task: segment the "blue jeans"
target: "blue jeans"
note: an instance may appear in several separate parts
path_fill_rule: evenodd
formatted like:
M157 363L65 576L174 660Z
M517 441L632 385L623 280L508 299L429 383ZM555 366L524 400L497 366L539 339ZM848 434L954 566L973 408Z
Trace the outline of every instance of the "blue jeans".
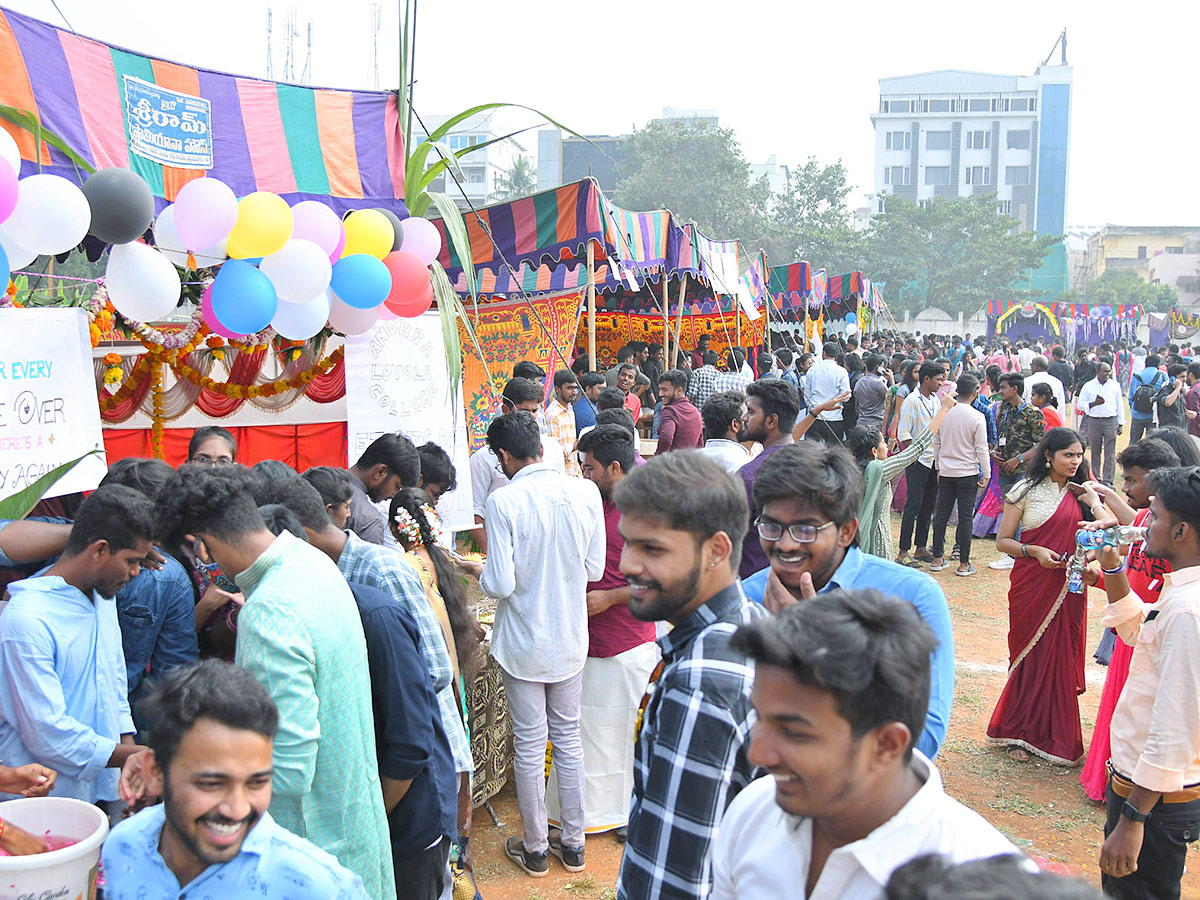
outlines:
M659 435L659 430L662 414L663 404L661 401L656 404L652 423L651 439L657 439Z

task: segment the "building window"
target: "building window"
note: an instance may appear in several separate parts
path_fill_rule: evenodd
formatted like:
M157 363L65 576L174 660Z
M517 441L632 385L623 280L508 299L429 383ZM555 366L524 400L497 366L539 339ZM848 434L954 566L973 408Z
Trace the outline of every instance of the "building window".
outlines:
M987 185L990 181L990 167L986 166L965 167L964 173L965 183L968 185Z
M471 168L466 170L467 179L468 183L475 184L483 184L485 181L485 170L482 168Z
M1011 216L1011 200L1001 200L998 205L998 211L1000 215Z
M950 99L935 99L923 101L923 111L934 113L944 113L950 111Z
M884 113L907 113L911 112L911 101L905 100L891 100L882 102Z
M967 131L967 149L983 150L990 149L991 145L991 132L986 130Z
M905 186L911 184L911 167L907 166L890 166L884 168L884 184L894 186L904 185Z
M1031 145L1031 132L1028 130L1010 130L1006 133L1007 145L1007 149L1026 150L1030 149Z
M1184 248L1181 246L1169 246L1164 248L1164 252L1167 254L1181 254L1184 252Z
M929 207L932 201L929 199L923 199L918 201L918 207L921 209L925 209Z
M1143 260L1147 259L1147 245L1140 245L1138 248L1138 259Z
M925 184L931 186L946 186L950 185L950 166L927 166L925 169Z
M968 102L968 111L975 112L985 112L991 110L991 99L970 99Z
M885 214L885 198L877 198L877 214Z
M951 146L951 131L930 131L926 133L926 150L949 150Z
M1028 186L1030 177L1029 166L1007 166L1005 173L1005 184L1011 186Z
M1009 102L1009 110L1014 112L1021 111L1030 111L1031 107L1031 101L1027 98L1012 98Z
M911 131L895 131L886 133L886 149L906 151L911 149Z

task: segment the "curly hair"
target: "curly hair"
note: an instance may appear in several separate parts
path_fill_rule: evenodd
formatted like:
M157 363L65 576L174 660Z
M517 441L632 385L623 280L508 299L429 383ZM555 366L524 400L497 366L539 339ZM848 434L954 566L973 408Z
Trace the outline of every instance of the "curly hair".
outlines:
M265 524L257 508L255 494L261 480L247 468L236 464L213 468L200 464L184 464L164 487L158 501L163 531L174 545L180 543L186 534L207 533L232 542L247 534L265 530Z

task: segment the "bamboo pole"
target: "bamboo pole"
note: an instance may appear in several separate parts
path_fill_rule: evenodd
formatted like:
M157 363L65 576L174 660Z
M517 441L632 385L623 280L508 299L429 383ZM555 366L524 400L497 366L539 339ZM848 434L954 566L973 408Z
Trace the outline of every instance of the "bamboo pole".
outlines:
M596 371L597 367L596 352L596 300L594 262L594 242L589 240L587 244L587 293L588 315L588 340L587 344L589 359L589 371Z
M683 353L682 340L682 321L683 311L687 282L687 272L681 273L678 300L678 306L675 331L677 344L676 351L677 355Z
M664 267L661 290L661 303L663 312L664 330L662 346L664 350L664 365L670 366L670 326L668 307L669 303L668 288L668 275Z

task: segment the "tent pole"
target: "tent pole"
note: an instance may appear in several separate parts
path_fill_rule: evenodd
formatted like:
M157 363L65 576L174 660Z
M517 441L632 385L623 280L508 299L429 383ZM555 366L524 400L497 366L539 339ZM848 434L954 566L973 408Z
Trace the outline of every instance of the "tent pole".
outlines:
M594 243L590 239L587 244L587 292L588 314L588 341L587 345L589 358L589 371L597 371L596 348L596 298L594 264Z
M676 342L677 340L676 354L679 355L683 353L682 340L682 323L683 309L687 283L687 272L681 274L678 298L678 306L676 324Z
M664 268L661 291L662 297L662 304L664 323L664 331L662 344L664 351L664 364L669 366L670 354L670 337L668 303L669 305L668 286L668 275Z

